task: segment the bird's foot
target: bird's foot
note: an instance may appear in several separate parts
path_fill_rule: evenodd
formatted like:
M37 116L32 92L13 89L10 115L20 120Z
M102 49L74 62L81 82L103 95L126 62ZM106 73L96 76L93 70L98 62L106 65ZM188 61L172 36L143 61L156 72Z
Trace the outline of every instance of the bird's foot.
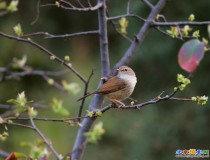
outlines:
M125 108L125 104L122 102L118 100L114 99L110 101L113 103L114 103L117 108L123 109L124 106Z

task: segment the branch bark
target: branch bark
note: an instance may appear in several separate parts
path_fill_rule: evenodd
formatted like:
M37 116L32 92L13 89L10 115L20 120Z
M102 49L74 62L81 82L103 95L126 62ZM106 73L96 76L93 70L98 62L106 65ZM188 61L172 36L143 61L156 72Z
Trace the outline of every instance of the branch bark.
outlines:
M110 73L109 53L108 48L107 26L106 7L106 1L104 0L97 0L97 3L102 5L103 6L98 9L98 14L99 34L100 47L101 65L101 76L103 77L107 77ZM81 124L83 126L79 128L75 142L73 149L71 153L71 159L74 160L81 160L85 149L87 144L86 138L84 135L84 133L89 131L94 122L97 117L93 117L91 118L87 118L83 120ZM98 109L101 105L103 101L103 96L97 95L95 95L89 106L89 110L94 110Z

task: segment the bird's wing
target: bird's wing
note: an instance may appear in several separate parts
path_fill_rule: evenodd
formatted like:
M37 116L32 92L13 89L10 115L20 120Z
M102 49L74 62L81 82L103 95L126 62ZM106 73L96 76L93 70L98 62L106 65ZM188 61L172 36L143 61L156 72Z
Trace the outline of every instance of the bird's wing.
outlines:
M126 86L126 85L125 81L124 81L116 76L114 76L109 79L98 89L97 93L103 95L115 92L125 88Z

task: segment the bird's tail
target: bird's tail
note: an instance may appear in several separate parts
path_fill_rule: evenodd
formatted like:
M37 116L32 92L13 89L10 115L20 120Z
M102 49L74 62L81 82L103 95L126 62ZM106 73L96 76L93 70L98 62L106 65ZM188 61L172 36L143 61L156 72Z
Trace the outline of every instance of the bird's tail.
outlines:
M77 100L77 102L82 100L87 97L91 95L96 94L96 90L95 92L89 93L82 97Z

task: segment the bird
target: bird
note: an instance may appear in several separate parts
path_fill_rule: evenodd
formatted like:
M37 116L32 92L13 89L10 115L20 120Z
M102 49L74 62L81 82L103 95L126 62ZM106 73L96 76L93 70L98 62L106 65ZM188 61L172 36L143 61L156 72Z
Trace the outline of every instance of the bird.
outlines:
M91 96L89 95L97 94L106 96L111 102L117 105L118 108L123 107L126 105L122 102L121 101L129 97L133 92L137 82L136 74L135 73L130 67L126 66L122 66L115 70L117 70L117 74L114 76L112 76L103 84L95 91L84 96L77 100L78 101L80 101L87 97Z

